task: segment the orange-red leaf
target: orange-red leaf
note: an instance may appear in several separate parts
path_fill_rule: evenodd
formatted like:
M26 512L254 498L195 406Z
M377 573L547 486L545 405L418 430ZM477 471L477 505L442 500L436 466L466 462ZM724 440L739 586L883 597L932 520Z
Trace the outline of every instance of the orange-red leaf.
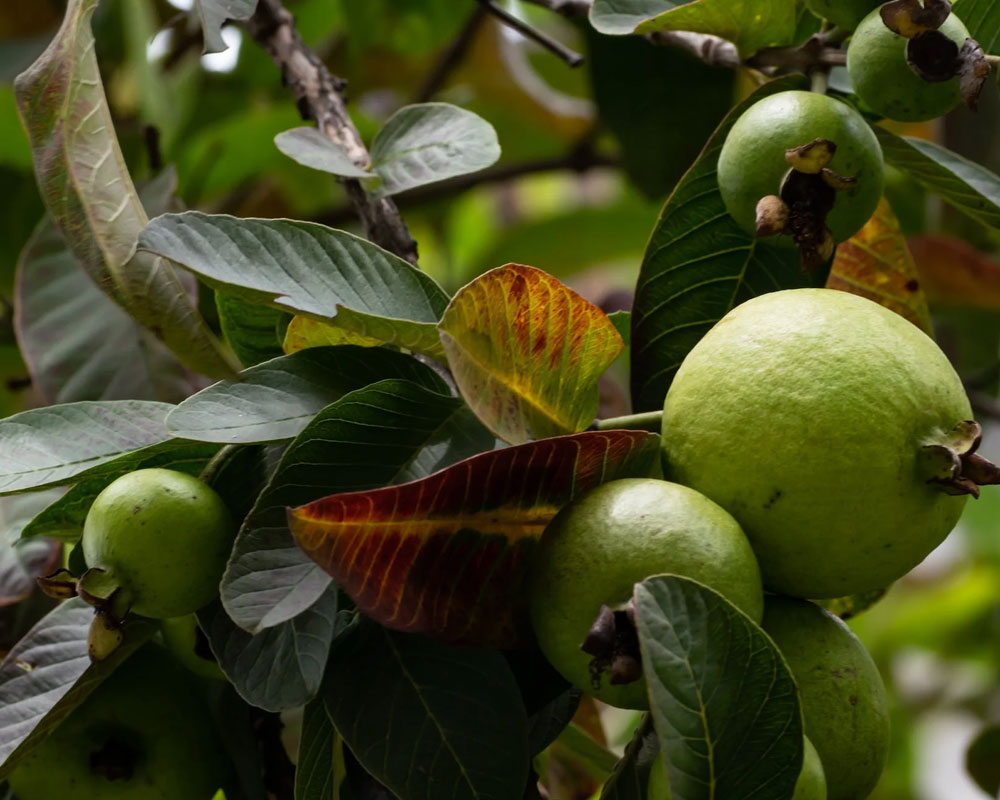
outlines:
M658 456L658 436L646 432L614 430L557 437L479 454L420 480L380 489L334 495L289 511L289 524L301 548L333 577L360 610L388 628L404 631L420 631L446 641L513 647L523 638L519 610L527 567L537 540L554 514L574 496L609 480L653 474Z
M839 245L826 287L854 293L872 300L900 314L928 333L932 334L930 315L914 261L896 218L887 200L883 198L871 219L853 238Z
M548 274L531 266L508 264L485 273L458 292L445 311L438 327L448 362L463 397L484 424L501 439L514 443L580 431L592 424L598 405L597 381L625 346L606 313Z
M939 235L923 235L910 238L909 245L914 257L921 280L932 299L940 302L971 306L991 310L1000 310L1000 263L994 258L975 249L958 238Z

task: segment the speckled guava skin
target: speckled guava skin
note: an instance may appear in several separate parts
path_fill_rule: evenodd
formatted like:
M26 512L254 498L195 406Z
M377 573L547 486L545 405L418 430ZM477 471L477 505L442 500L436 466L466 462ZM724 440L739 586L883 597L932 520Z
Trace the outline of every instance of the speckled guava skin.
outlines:
M886 762L890 738L889 716L885 689L876 666L860 641L841 620L810 602L768 595L762 625L781 651L798 686L806 734L818 753L825 776L827 800L864 800L876 785Z
M927 82L911 69L906 60L907 39L893 32L882 21L879 11L875 10L862 20L849 43L847 57L847 68L855 94L873 111L892 120L913 122L934 119L953 109L961 100L958 77L942 82ZM964 24L952 12L939 29L961 48L969 34Z
M840 175L858 179L851 188L839 191L826 223L836 242L847 240L869 220L881 197L883 186L883 160L880 145L868 124L855 110L837 99L814 92L786 91L764 98L747 109L734 124L724 142L718 161L718 185L728 213L749 233L755 233L757 203L762 197L779 194L790 167L785 158L785 150L808 144L818 138L832 140L838 147L828 167ZM791 237L781 235L760 239L764 242L791 244Z
M847 31L853 30L858 24L871 10L880 6L883 0L806 0L805 6L816 15Z
M232 775L230 762L217 735L208 708L191 677L160 647L149 643L128 658L104 683L13 770L9 781L19 800L177 800L184 798L209 800ZM102 766L102 754L121 770L113 780ZM130 778L122 772L131 769Z
M528 604L537 640L545 656L566 679L605 702L618 707L639 709L648 708L645 680L612 686L604 674L599 689L593 686L589 669L590 656L579 649L603 604L618 610L631 598L634 584L653 574L672 573L692 578L720 592L755 621L761 618L763 598L759 570L748 541L733 518L708 499L688 488L656 479L624 479L608 482L575 500L558 513L542 535L532 566Z
M960 516L967 497L949 495L931 483L922 459L922 446L973 415L960 379L936 343L906 319L862 297L829 289L798 289L764 294L733 309L688 353L665 398L662 437L666 477L704 493L736 517L757 553L766 589L798 597L817 598L839 597L883 588L906 573L945 538Z
M87 566L107 569L131 595L133 613L159 619L182 616L198 610L214 598L235 537L235 527L225 504L215 491L195 477L173 470L150 468L131 472L113 481L98 495L87 515L81 542Z

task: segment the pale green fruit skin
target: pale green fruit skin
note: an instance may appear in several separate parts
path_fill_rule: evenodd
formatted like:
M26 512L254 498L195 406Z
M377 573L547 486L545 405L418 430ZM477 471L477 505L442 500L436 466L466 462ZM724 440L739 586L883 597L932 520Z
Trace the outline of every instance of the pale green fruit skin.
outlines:
M160 624L164 644L181 665L200 677L216 680L225 680L224 674L216 661L199 652L200 640L196 614L189 614L185 616L165 619Z
M818 752L826 778L828 800L864 800L875 787L885 765L890 741L889 716L885 689L876 666L862 644L841 620L810 602L775 596L768 596L762 626L782 652L798 687L805 725L805 733Z
M219 582L229 555L235 534L235 528L227 508L216 492L195 477L175 471L156 468L133 471L115 480L97 496L85 520L82 543L88 566L108 569L131 594L133 602L131 610L137 614L158 619L183 616L204 606L217 595Z
M651 767L648 778L647 787L646 800L672 800L672 795L670 789L665 766L662 755L658 755ZM798 800L796 797L792 800Z
M206 706L190 676L158 645L146 645L135 653L108 678L49 737L27 755L8 778L18 800L174 800L209 800L231 775L230 763L218 738ZM90 756L112 738L136 749L137 757L132 777L113 780L90 771Z
M818 138L828 139L838 145L829 167L844 177L855 177L858 181L851 188L837 192L835 203L825 222L837 242L847 240L867 222L876 209L883 190L883 159L880 145L870 127L856 111L837 99L814 92L786 91L764 98L745 111L734 124L724 142L718 161L718 185L727 210L740 226L753 235L755 231L757 202L765 195L777 195L790 168L784 154L787 149L807 144ZM791 243L790 236L765 237L762 242Z
M792 800L827 800L827 787L822 762L816 749L808 737L804 737L804 751L803 766L796 784Z
M925 81L910 68L906 61L907 39L886 28L877 9L864 18L858 26L848 46L847 68L855 93L874 112L893 120L914 122L934 119L953 109L961 100L958 78L934 83ZM969 34L963 23L952 12L938 30L961 47Z
M862 297L828 289L798 289L764 294L733 309L691 350L677 373L665 399L662 431L666 476L709 496L737 519L755 549L767 589L794 596L813 598L839 597L883 588L909 571L946 537L960 517L966 498L950 496L931 483L921 461L922 445L973 415L960 379L936 343L904 318Z
M563 508L545 529L534 558L529 591L529 609L540 647L554 667L570 682L608 704L623 708L648 709L645 680L613 687L604 674L599 688L594 688L588 667L591 658L579 649L603 604L618 610L631 598L634 584L653 574L671 573L689 577L717 590L757 622L761 617L763 600L759 570L747 539L735 521L717 505L691 489L656 479L622 479L603 484Z
M863 18L873 9L881 5L882 0L806 0L805 4L808 9L818 16L845 30L853 30Z

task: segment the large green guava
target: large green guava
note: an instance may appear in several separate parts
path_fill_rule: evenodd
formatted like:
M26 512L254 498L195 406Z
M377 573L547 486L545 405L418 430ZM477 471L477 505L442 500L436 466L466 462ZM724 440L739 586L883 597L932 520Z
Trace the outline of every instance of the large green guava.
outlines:
M890 119L901 121L922 121L939 117L954 108L961 100L959 77L937 83L924 80L907 63L906 52L908 40L889 29L884 23L877 9L865 17L857 27L848 47L847 68L855 93L871 110ZM937 30L954 41L960 49L970 34L964 24L952 12Z
M760 619L763 600L758 566L746 537L732 517L708 499L686 487L656 479L624 479L608 482L576 499L558 513L542 535L533 562L528 595L531 618L540 647L553 666L569 681L610 705L627 708L649 708L644 679L618 684L611 683L611 673L580 648L604 606L620 612L632 597L634 584L653 574L670 573L689 577L716 589L756 621Z
M683 361L666 396L661 436L667 477L705 494L735 516L753 545L767 589L799 597L829 599L884 588L920 562L955 526L967 498L947 493L962 490L961 482L935 483L941 468L928 447L949 439L949 433L972 413L961 381L936 343L906 319L862 297L827 289L796 289L765 294L736 307L700 340ZM959 456L941 448L947 459Z
M784 656L798 687L807 736L817 750L825 776L827 797L831 800L864 800L876 785L886 762L890 737L886 692L877 668L861 642L841 620L811 602L768 595L762 625Z
M816 15L847 31L853 30L863 18L873 9L881 5L882 0L805 0L805 6Z
M197 685L163 648L149 643L128 658L84 703L77 708L13 770L8 781L20 800L209 800L230 779L232 768Z
M718 159L718 185L728 213L749 233L757 232L757 207L762 198L778 195L792 170L785 151L806 146L818 139L832 142L837 148L826 166L840 176L854 180L853 184L835 192L832 209L825 217L825 223L836 242L847 240L869 220L881 197L883 185L883 159L879 143L866 121L852 108L835 98L814 92L786 91L769 96L755 103L738 118L727 135ZM788 236L777 236L762 241L792 241Z
M134 471L114 480L95 499L86 517L81 541L87 566L106 570L128 594L133 613L159 619L183 616L201 608L217 595L219 582L229 555L235 533L233 521L223 501L214 490L195 477L172 470L153 468Z

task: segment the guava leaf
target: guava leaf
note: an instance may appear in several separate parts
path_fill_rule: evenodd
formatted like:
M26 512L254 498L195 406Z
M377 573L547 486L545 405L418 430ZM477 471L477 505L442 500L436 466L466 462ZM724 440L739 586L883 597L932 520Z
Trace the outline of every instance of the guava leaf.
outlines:
M88 654L88 631L94 616L94 610L77 597L60 604L38 622L12 649L0 665L0 782L33 746L41 741L123 661L159 629L154 622L133 616L126 622L124 642L109 658L94 664Z
M288 354L315 347L346 345L355 345L363 347L375 347L382 344L381 340L359 334L349 330L302 315L295 315L288 324L282 344L283 351Z
M473 411L500 439L514 443L580 431L591 425L598 407L597 381L625 346L606 313L551 276L533 267L508 263L477 278L456 294L439 323L442 343L457 386Z
M405 106L394 113L377 133L371 147L371 169L382 180L376 190L378 196L393 195L422 185L481 170L495 163L500 156L500 148L495 131L490 123L471 111L450 104L434 102Z
M284 311L305 314L351 331L442 359L443 354L435 326L449 299L433 279L404 260L357 236L313 223L285 220L244 219L228 216L187 212L160 216L149 223L140 236L139 247L174 260L209 283L251 303L267 304Z
M398 486L333 495L289 511L289 524L300 547L337 581L361 611L389 629L423 632L441 640L495 646L513 646L523 639L520 611L527 568L538 538L553 515L575 496L608 480L650 476L657 458L659 437L651 433L609 430L558 437L479 454L422 479Z
M953 0L952 11L965 25L969 32L969 36L979 43L985 53L995 55L1000 53L1000 9L995 0Z
M930 336L934 335L926 299L920 284L918 273L897 219L887 199L883 197L873 216L865 226L849 240L839 244L827 282L826 287L856 294L876 302L906 318Z
M96 470L124 454L167 441L170 437L163 422L171 405L152 401L117 400L113 401L84 401L28 410L0 420L0 451L6 455L0 464L0 495L69 483L92 470Z
M873 126L887 163L908 174L927 190L936 194L959 211L989 227L1000 229L1000 177L983 167L947 149L926 140L899 136L879 126Z
M590 23L600 33L612 35L625 35L633 33L640 24L691 1L689 0L594 0L589 13Z
M349 624L351 615L338 611L336 589L331 586L310 606L294 618L253 635L234 624L218 600L197 612L198 620L209 641L210 647L224 673L244 700L251 705L270 711L279 711L303 705L315 695L322 681L331 643Z
M372 173L355 165L346 152L314 126L303 126L280 132L274 139L275 145L281 152L301 165L343 177L358 178L373 178Z
M221 29L227 20L242 21L248 19L253 13L257 4L257 0L196 0L198 14L201 20L205 53L214 53L224 51L228 48L221 35Z
M267 487L262 492L240 530L221 586L222 600L235 623L254 633L292 618L314 603L330 583L330 577L296 545L288 528L286 507L304 504L334 492L367 489L420 478L472 454L492 448L494 440L460 401L427 388L438 379L425 366L428 376L420 384L403 380L385 380L349 393L319 413L287 449Z
M764 97L782 91L805 88L807 83L802 75L790 75L765 84L729 113L668 199L648 243L638 279L632 315L631 374L633 409L638 412L660 409L672 378L684 357L700 338L734 306L761 293L782 289L824 285L827 271L803 272L796 249L759 244L728 215L717 186L717 158L730 127L747 108Z
M494 650L441 645L417 634L401 634L364 621L339 640L333 651L322 691L332 721L361 765L395 794L413 800L509 800L523 795L528 776L527 719L516 684L502 655Z
M382 348L366 349L354 346L315 348L271 360L245 370L238 381L223 381L205 389L179 404L167 417L167 427L174 436L199 441L248 444L291 439L298 435L318 412L348 392L387 378L408 379L444 395L448 388L433 371L410 356Z
M580 704L582 692L574 687L564 691L536 712L530 715L528 721L528 749L531 756L539 754L555 741L561 733L570 723Z
M322 697L316 697L305 705L299 741L299 748L295 776L295 800L334 800L337 782L337 766L335 762L336 732L330 720Z
M796 685L782 657L769 636L717 592L689 579L672 575L654 576L636 585L633 598L644 671L650 699L651 714L659 737L674 800L735 800L791 797L803 761L803 726Z
M1000 262L989 254L977 250L965 241L957 237L938 234L923 234L908 238L909 249L914 258L923 288L932 300L951 305L1000 310Z
M50 540L18 541L19 533L35 513L60 494L59 490L0 497L0 608L18 603L31 595L36 587L35 579L52 573L60 563L61 548L58 542Z
M654 763L660 756L660 746L651 715L645 713L640 724L636 729L622 756L611 775L604 785L599 800L647 800L647 790L650 773Z
M244 366L252 366L283 354L279 334L279 328L283 320L289 318L287 314L269 306L250 304L224 291L219 290L214 293L220 326L226 341L234 351Z
M47 49L15 82L18 109L31 142L37 180L47 209L78 262L99 288L122 306L133 318L163 340L180 361L192 369L214 377L230 377L235 369L230 355L208 328L167 260L135 251L137 237L148 219L129 175L114 131L99 72L90 21L99 0L69 0L61 28Z
M170 469L197 476L220 447L216 445L172 439L161 444L130 453L105 463L93 477L86 477L73 485L67 492L40 511L21 531L21 538L40 537L50 537L68 543L74 543L79 540L87 513L93 501L102 490L118 477L134 470L155 467Z

